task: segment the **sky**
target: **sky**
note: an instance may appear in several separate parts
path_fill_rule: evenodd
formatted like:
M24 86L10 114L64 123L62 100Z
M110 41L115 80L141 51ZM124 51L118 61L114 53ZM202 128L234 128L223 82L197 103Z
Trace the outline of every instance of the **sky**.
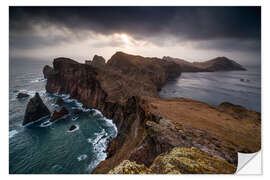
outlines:
M9 45L10 59L23 59L52 60L57 57L65 57L72 58L80 62L87 60L92 59L95 54L103 56L107 61L116 51L122 51L127 53L150 57L158 57L169 56L184 59L190 61L202 61L211 59L220 56L225 56L238 62L243 64L260 65L261 53L261 11L260 7L9 7Z

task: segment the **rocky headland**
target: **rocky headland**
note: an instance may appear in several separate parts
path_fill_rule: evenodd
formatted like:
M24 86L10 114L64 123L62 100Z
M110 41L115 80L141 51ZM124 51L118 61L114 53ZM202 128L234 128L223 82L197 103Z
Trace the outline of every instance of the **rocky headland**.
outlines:
M126 54L122 52L116 52L105 64L102 56L96 56L95 61L86 64L82 64L67 58L58 58L53 60L53 67L45 66L43 70L44 76L47 80L46 89L48 93L70 94L70 97L82 102L84 107L98 109L108 118L112 119L118 129L118 136L110 142L107 151L107 159L101 162L92 173L112 173L114 168L126 161L131 165L146 167L145 172L158 173L234 173L237 165L237 152L255 152L260 150L261 140L261 127L260 114L229 103L223 103L219 106L210 105L190 99L182 98L159 99L158 92L169 79L178 77L183 72L195 72L201 71L232 70L245 70L235 62L226 63L228 59L217 59L213 61L187 68L176 62L167 59L151 58ZM167 160L160 160L160 158L175 152L174 148L187 148L179 150L194 154L194 156L185 156L179 155L178 160L184 158L186 163L198 164L199 169L193 170L187 165L185 170L176 169L172 172L152 168L157 161L166 169L171 166ZM205 167L199 165L200 157L209 157L204 160L210 162L204 163Z

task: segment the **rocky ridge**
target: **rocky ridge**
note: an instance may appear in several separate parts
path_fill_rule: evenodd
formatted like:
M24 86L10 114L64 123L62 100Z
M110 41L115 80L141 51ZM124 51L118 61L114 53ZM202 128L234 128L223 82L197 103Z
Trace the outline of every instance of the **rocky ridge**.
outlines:
M232 60L225 57L217 57L213 59L207 61L201 62L193 62L193 63L186 61L182 59L169 57L170 56L165 56L164 55L163 60L176 63L181 67L181 71L184 72L205 72L224 71L242 70L246 70L245 68L236 62Z
M165 61L157 58L146 58L139 56L129 55L118 51L102 68L78 63L68 58L58 58L54 60L53 67L45 66L43 71L45 79L47 78L46 90L51 93L70 94L70 98L74 98L83 103L84 107L98 109L108 118L112 119L118 129L118 134L116 138L111 141L107 150L108 156L106 160L101 162L92 173L107 173L123 161L126 160L134 161L147 167L151 166L156 157L161 154L169 151L176 147L184 147L188 148L195 147L206 153L210 156L223 159L232 164L237 165L237 151L254 152L260 149L260 114L246 113L246 108L242 112L243 116L237 118L230 112L226 111L232 107L222 105L219 107L212 106L192 100L179 98L163 100L158 97L158 91L170 78L174 78L180 75L181 71L181 66L174 62ZM250 141L246 138L251 132L257 137ZM243 131L231 127L236 125L241 125ZM232 136L226 137L229 130ZM241 139L238 143L236 138ZM217 131L223 128L226 130ZM209 126L210 130L205 127ZM218 130L214 129L218 126Z

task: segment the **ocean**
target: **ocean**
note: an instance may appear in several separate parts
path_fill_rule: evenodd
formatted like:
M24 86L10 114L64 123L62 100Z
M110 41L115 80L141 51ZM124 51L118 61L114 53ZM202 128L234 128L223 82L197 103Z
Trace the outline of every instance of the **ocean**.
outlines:
M68 98L68 95L59 95L46 93L45 89L46 81L43 77L42 70L45 64L52 65L52 62L33 60L10 60L9 69L9 170L10 174L83 174L90 173L100 162L106 158L105 150L110 139L116 137L117 131L115 124L109 119L105 117L97 110L93 113L89 112L89 109L83 109L80 103L74 100ZM217 105L225 101L241 105L247 108L260 112L261 110L261 78L260 69L251 67L246 71L215 72L193 73L182 73L180 77L167 83L160 92L161 98L174 97L184 97L191 98L211 104ZM25 111L29 98L19 100L15 96L20 92L27 92L32 98L37 91L51 112L60 108L60 107L54 104L59 96L63 97L65 101L63 105L71 112L67 117L63 118L48 126L43 126L43 123L49 120L49 117L28 127L22 126ZM75 108L80 108L84 111L78 116L71 115ZM74 123L78 128L71 132L67 131ZM244 79L243 83L240 79Z
M68 98L68 95L59 95L46 93L45 89L46 81L43 77L42 70L45 64L52 65L52 62L29 60L10 60L9 68L10 72L9 77L9 174L83 174L90 173L100 162L106 158L105 150L110 139L116 137L117 133L117 129L110 119L105 118L99 111L93 109L92 113L87 109L83 109L81 104L74 100ZM37 91L51 112L60 108L60 107L54 104L59 96L63 97L65 101L63 105L68 109L70 113L66 118L60 119L49 126L44 127L42 123L48 121L49 117L30 126L24 127L22 125L27 104L30 98L18 100L15 96L20 92L28 93L32 98ZM75 116L71 113L76 108L80 108L84 111L79 115ZM69 129L73 124L79 127L70 133Z
M218 105L221 103L226 101L235 104L243 106L248 109L256 111L261 113L261 68L258 66L247 66L247 71L229 71L211 72L189 73L182 73L180 77L174 80L169 81L161 90L159 94L161 98L178 97L192 98L192 99L214 105Z

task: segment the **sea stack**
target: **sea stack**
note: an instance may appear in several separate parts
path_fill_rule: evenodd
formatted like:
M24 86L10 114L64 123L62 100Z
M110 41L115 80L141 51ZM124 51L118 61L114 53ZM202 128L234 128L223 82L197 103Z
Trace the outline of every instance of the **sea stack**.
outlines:
M43 102L38 93L36 93L34 97L30 99L30 100L27 105L23 122L23 125L25 125L31 122L33 122L38 121L40 118L51 115L49 110Z

